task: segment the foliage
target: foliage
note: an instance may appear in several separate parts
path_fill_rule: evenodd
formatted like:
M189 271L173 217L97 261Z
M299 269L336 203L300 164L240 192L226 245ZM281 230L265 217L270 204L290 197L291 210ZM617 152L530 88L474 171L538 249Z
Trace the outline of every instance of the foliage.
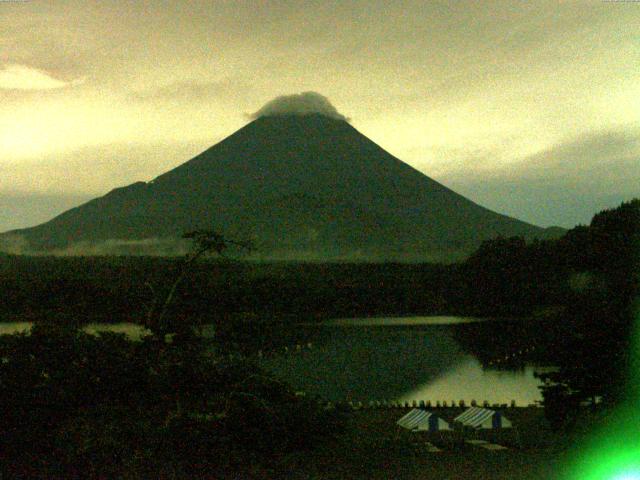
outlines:
M363 315L421 314L441 314L463 309L455 296L459 293L458 278L453 266L421 264L346 264L254 263L228 258L204 258L189 266L189 274L183 277L165 314L166 319L178 322L185 318L199 318L205 323L226 322L228 318L250 315L257 319L302 317L306 319ZM43 257L9 256L0 260L0 295L4 300L0 305L0 316L7 319L30 320L74 324L79 321L112 323L132 321L147 316L154 299L160 298L157 313L171 286L180 275L184 259L155 257Z
M220 254L233 243L213 232L197 231L185 236L194 240L194 250L179 265L179 273L154 300L145 323L151 333L135 343L123 334L105 333L93 336L72 325L35 323L30 333L0 336L0 441L1 463L8 477L119 478L217 478L251 469L270 468L281 455L310 447L340 429L340 421L322 410L318 404L296 396L289 388L272 378L241 356L234 362L221 355L217 347L194 332L193 321L169 321L167 315L177 288L198 258L210 252Z
M2 411L0 454L18 477L76 475L75 468L95 475L119 476L114 472L129 472L133 478L197 476L199 471L218 472L219 477L247 463L269 469L286 453L309 447L339 428L340 422L243 361L230 361L222 354L254 351L282 341L283 324L298 319L381 314L463 314L516 316L528 319L509 326L509 348L535 345L544 355L541 359L561 366L560 371L543 375L546 416L556 424L571 424L576 405L602 396L605 403L617 402L624 396L632 315L631 304L638 291L640 239L640 201L636 200L596 215L590 225L576 227L557 240L527 243L519 238L500 238L484 243L466 262L457 265L343 264L254 264L215 260L195 262L209 251L224 253L223 240L210 232L193 232L196 250L186 259L2 257L0 265L3 316L52 320L52 325L37 324L31 333L0 338L0 407ZM78 330L76 325L89 319L115 321L145 317L154 335L136 343L111 333L93 337ZM488 361L504 346L489 333L482 339L468 326L461 343ZM193 335L194 320L215 324L218 343L215 348ZM150 288L138 279L146 277L153 286L154 307L148 308ZM167 333L173 333L173 343L166 343Z
M231 361L216 354L212 347L197 339L178 339L160 349L151 336L135 343L118 334L90 335L74 328L36 325L30 334L0 336L0 408L3 413L0 425L0 449L7 476L13 478L24 472L45 478L60 475L66 478L111 478L142 471L137 478L159 477L169 472L183 478L240 468L233 459L253 459L253 464L268 465L279 455L309 447L339 430L340 423L315 403L294 395L287 387L261 372L256 366L244 360Z
M534 346L536 354L528 358L560 366L560 371L540 375L546 382L542 389L548 418L556 425L571 425L579 404L590 404L595 407L597 399L606 404L619 403L628 392L627 387L631 348L630 341L634 313L631 308L640 291L640 200L634 200L596 214L589 226L579 226L569 231L561 239L527 243L521 238L498 238L486 242L458 268L461 292L458 298L463 305L470 305L475 314L515 316L528 319L507 324L501 329L506 342L497 339L480 326L456 330L456 336L463 346L475 354L486 363L492 359Z
M588 228L582 227L570 232L558 242L558 248L566 255L565 261L577 273L571 278L574 291L563 322L553 340L557 345L559 371L541 376L549 382L543 389L545 404L550 416L560 424L571 421L571 409L567 410L566 406L588 401L595 407L597 397L601 397L604 404L618 403L625 399L630 363L632 326L634 319L633 304L640 291L638 256L640 252L640 200L634 200L614 209L601 212L595 216Z

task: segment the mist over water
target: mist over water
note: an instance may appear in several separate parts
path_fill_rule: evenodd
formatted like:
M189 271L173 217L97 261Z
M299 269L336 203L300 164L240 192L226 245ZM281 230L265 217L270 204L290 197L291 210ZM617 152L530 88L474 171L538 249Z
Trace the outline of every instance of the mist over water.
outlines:
M44 250L34 249L23 235L11 233L0 236L0 252L15 255L28 255L81 256L183 256L190 250L190 243L182 239L174 238L150 238L135 240L111 239L93 242L83 241L73 243L65 247L51 250Z

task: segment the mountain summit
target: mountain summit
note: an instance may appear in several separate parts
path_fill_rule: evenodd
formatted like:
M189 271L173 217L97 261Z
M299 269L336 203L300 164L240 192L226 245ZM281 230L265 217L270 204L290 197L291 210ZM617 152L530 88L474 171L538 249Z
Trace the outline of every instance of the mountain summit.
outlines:
M255 119L266 116L301 115L317 114L339 120L348 121L348 118L338 112L336 108L331 104L328 98L316 92L309 91L299 94L279 96L268 102L259 110L249 117Z
M129 245L177 239L187 230L211 229L252 238L257 246L256 255L262 258L325 260L447 260L467 255L484 240L500 235L519 235L529 238L548 236L544 229L488 210L459 195L397 159L360 133L335 111L335 115L274 109L266 106L249 124L189 161L147 183L139 182L112 191L104 196L72 209L41 225L4 234L20 238L28 244L30 251L63 251L77 245Z

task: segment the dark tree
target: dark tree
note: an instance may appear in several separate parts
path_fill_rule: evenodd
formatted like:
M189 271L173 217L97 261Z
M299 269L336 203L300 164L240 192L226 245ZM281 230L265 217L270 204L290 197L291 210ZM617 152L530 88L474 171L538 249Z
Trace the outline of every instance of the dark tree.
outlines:
M173 280L168 289L157 291L152 285L148 284L153 294L152 304L147 313L144 324L159 340L164 341L166 335L178 329L184 334L192 325L171 325L167 320L167 314L179 286L192 271L193 264L202 257L211 254L224 255L227 250L235 247L247 251L251 250L251 243L247 241L227 239L221 234L211 230L197 230L183 234L183 238L192 240L192 249L181 261Z
M586 401L595 406L596 397L601 397L604 404L618 403L637 393L629 390L630 371L633 351L631 346L636 300L640 291L639 287L640 265L640 200L633 200L615 209L603 211L594 217L589 227L580 227L569 233L559 241L559 246L574 273L569 279L574 295L562 323L555 336L558 348L560 371L541 376L548 381L543 388L545 403L551 417L558 421L570 419L572 409L565 410L564 405L575 405Z

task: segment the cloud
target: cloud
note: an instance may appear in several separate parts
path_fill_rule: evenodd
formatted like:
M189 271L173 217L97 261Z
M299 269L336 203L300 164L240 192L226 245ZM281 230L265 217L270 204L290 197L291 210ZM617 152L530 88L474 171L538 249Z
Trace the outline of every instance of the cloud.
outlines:
M3 192L0 186L0 232L4 232L9 230L28 227L42 223L73 207L77 206L91 199L94 196L87 194L78 194L56 193L45 194L35 193Z
M632 126L626 128L590 131L553 144L534 153L518 157L515 155L507 161L508 153L501 149L482 151L474 151L462 149L452 149L447 160L451 162L457 161L463 168L453 169L440 175L461 181L476 181L468 172L473 171L473 177L482 177L483 182L489 179L507 182L540 182L548 184L553 182L579 188L588 186L587 190L607 190L631 187L634 191L640 178L640 170L634 167L640 157L640 130ZM491 157L503 159L498 163L489 161Z
M154 89L149 89L132 92L128 94L128 98L135 101L174 101L195 103L215 99L220 99L234 94L239 91L243 91L248 88L243 82L236 79L227 78L221 80L213 81L191 80L185 80L174 82L160 86Z
M85 79L80 79L69 82L62 81L53 77L46 72L25 65L15 64L6 64L0 68L0 89L15 90L50 90L62 88L72 85L82 83Z
M640 131L634 127L624 129L591 131L551 146L532 155L528 155L502 166L491 168L485 165L470 175L468 169L443 174L436 179L461 194L491 209L540 225L559 225L570 228L579 223L587 224L595 213L605 208L615 207L624 201L640 196L640 171L637 166L640 162ZM475 160L472 155L464 165L472 165Z
M176 142L118 143L82 146L72 150L51 154L43 154L32 160L21 160L0 162L0 210L3 206L3 194L19 192L35 195L95 196L104 194L115 187L130 184L136 181L148 181L192 158L223 137L214 137L208 140ZM34 206L48 201L34 198ZM2 223L3 215L0 211L0 227Z
M250 118L255 119L268 116L303 115L318 114L339 120L350 121L347 117L339 113L326 97L316 92L309 91L298 94L279 96L268 102L256 112L250 115Z
M626 130L608 130L588 132L575 138L557 144L547 149L526 158L518 162L517 167L513 173L519 177L534 178L546 178L552 173L555 178L582 178L602 184L604 177L610 177L614 171L620 175L619 179L625 183L635 176L635 181L639 180L638 170L629 169L637 160L640 155L640 131L631 128Z

